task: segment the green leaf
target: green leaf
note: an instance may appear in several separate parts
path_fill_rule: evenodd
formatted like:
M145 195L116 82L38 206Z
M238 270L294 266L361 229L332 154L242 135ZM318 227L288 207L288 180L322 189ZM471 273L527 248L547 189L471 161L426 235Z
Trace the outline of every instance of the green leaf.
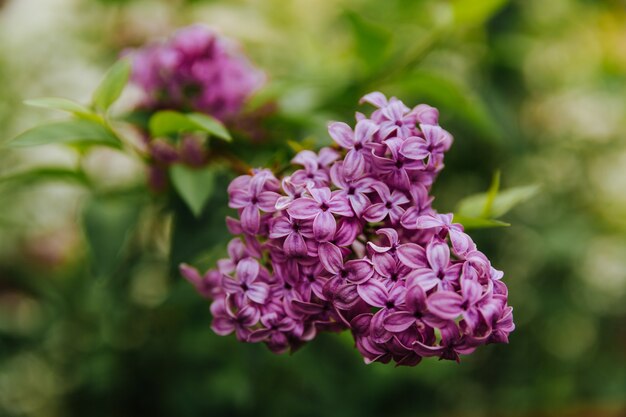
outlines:
M94 273L99 277L109 277L115 272L121 261L130 236L133 232L138 222L141 202L137 197L125 195L106 195L102 196L93 196L87 203L84 209L83 216L84 229L90 250Z
M293 140L287 140L286 143L289 148L295 153L298 153L306 149L300 142L297 142Z
M112 66L108 71L103 80L94 93L93 98L93 104L96 109L103 111L107 111L114 102L119 98L127 83L130 76L131 69L131 65L129 61L125 59L121 59Z
M9 147L21 147L34 146L54 143L92 145L103 145L112 147L121 148L121 144L119 140L112 131L106 128L99 123L87 120L69 120L71 121L53 122L35 127L19 135L9 142Z
M94 114L87 107L68 99L52 97L42 98L32 99L24 101L25 104L30 106L63 111L71 113L80 116L90 116Z
M195 262L213 248L217 251L224 249L230 237L226 226L225 217L232 214L232 210L228 206L228 196L226 189L233 177L230 170L215 168L214 190L207 202L201 216L197 217L189 210L186 203L181 199L174 199L172 207L174 213L173 228L170 246L170 265L172 273L177 273L179 263L184 262Z
M492 182L487 192L486 200L482 210L482 214L480 217L484 218L488 218L493 217L491 214L493 204L498 194L500 187L500 177L501 175L499 169L493 174Z
M149 119L149 128L150 132L153 137L161 137L179 133L183 131L188 131L196 128L195 123L191 122L183 113L166 110L157 112Z
M78 170L60 167L39 167L28 170L12 173L0 177L0 184L18 184L18 185L36 182L53 181L74 182L83 185L88 185L89 181L86 175L82 171Z
M210 116L204 114L196 113L192 113L187 115L189 119L193 121L196 125L200 127L206 132L213 136L217 137L226 141L231 141L232 137L228 131L220 121Z
M491 228L498 227L507 227L511 224L497 220L481 218L459 215L455 213L453 219L454 217L454 222L462 224L466 230L473 229Z
M385 62L389 52L392 37L391 33L384 27L364 19L357 13L350 11L346 13L346 17L351 26L355 42L355 49L358 56L370 70L378 68L381 64Z
M515 187L500 192L493 200L489 210L489 217L496 218L501 217L516 206L532 198L538 193L540 186L536 185L529 185L527 186ZM458 205L456 212L463 216L472 217L480 217L484 215L484 210L487 205L489 197L488 193L481 193L464 198Z
M206 168L194 169L181 164L175 164L170 169L170 175L172 183L180 196L185 202L191 211L196 217L200 216L207 201L211 195L214 187L214 171L210 168Z
M511 0L483 0L479 1L471 0L455 0L452 5L455 22L458 24L473 26L478 26L483 24L497 13L501 8L507 4Z
M513 208L518 205L531 199L537 195L541 187L538 185L530 185L526 186L523 186L511 188L500 192L496 199L494 200L491 211L492 217L499 217L505 214Z
M155 113L149 121L149 128L152 136L158 137L161 136L166 136L183 132L203 132L222 139L226 141L231 141L232 139L229 133L222 123L212 117L197 113L184 114L179 112L166 110Z

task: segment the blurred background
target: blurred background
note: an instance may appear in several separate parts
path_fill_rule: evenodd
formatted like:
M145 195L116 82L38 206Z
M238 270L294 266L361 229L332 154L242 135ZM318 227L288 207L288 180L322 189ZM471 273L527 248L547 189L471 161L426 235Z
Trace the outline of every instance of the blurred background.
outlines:
M173 219L139 197L124 203L96 200L89 189L54 169L77 165L76 151L56 146L0 151L0 177L12 175L13 181L0 181L0 416L195 416L199 415L310 416L626 416L626 3L622 0L315 0L1 0L0 5L0 141L51 117L51 113L22 106L23 99L57 95L86 102L106 69L123 50L169 34L178 27L201 21L236 39L254 62L268 73L269 82L259 97L276 100L277 112L271 132L279 139L328 144L327 120L352 120L359 96L374 89L397 96L410 106L425 102L440 108L442 124L456 139L434 191L437 209L450 212L463 197L487 189L494 170L502 170L504 187L539 184L542 192L506 216L512 228L475 231L472 235L497 268L504 271L517 326L508 345L490 345L457 363L426 360L415 368L363 364L348 335L323 335L293 355L274 356L262 345L246 345L212 334L208 304L174 271L181 259L209 264L223 249L228 238L216 210L169 249ZM80 160L99 188L133 187L144 182L141 162L121 153L97 148ZM250 159L257 166L273 157L271 149ZM107 245L115 239L123 243L123 254ZM18 173L40 166L40 177ZM220 208L224 197L216 196L211 204ZM93 233L101 237L99 242L88 242Z

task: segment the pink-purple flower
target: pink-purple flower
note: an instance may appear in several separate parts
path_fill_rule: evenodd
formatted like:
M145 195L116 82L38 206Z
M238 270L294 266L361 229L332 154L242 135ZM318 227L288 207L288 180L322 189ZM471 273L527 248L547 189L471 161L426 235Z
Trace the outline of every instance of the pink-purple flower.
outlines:
M353 212L346 197L339 192L333 192L327 187L310 189L311 197L302 197L292 202L287 210L288 215L295 219L303 220L312 219L313 223L313 234L316 239L321 242L331 240L335 235L337 228L335 215L340 216L349 217L353 216Z
M171 109L182 111L195 111L209 114L221 120L225 120L238 114L246 100L259 88L266 78L261 71L255 68L230 40L219 35L209 28L202 25L194 25L179 30L168 40L129 52L133 62L132 73L132 82L140 88L143 94L142 107L152 110Z
M389 99L377 92L366 95L362 100L377 107L369 117L358 113L355 129L340 121L329 125L329 134L339 146L337 150L324 147L318 154L304 150L292 160L294 168L278 179L268 170L258 170L235 179L228 188L230 207L237 209L240 220L227 219L230 231L237 235L228 247L229 258L218 262L218 268L202 275L187 265L181 266L181 273L206 297L212 299L213 329L218 334L235 333L241 341L266 343L271 350L278 353L296 349L320 332L349 329L365 362L392 362L413 367L425 357L459 360L459 355L469 354L482 344L508 342L508 336L515 328L501 272L495 269L451 214L438 214L431 206L430 187L443 166L443 156L452 143L451 135L438 125L438 110L423 104L411 109L395 98Z

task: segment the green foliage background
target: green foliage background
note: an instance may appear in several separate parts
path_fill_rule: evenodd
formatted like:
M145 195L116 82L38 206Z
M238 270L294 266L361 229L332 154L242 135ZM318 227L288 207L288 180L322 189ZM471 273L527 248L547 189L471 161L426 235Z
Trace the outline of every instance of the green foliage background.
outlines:
M0 149L0 416L195 416L199 415L312 416L532 416L539 415L622 416L626 407L626 10L623 0L592 1L578 0L315 0L153 1L139 0L0 0L0 140L4 140L56 114L23 106L21 100L57 95L87 102L105 70L123 50L193 22L205 22L238 39L257 65L267 70L269 82L255 103L276 100L279 112L266 124L272 140L260 148L241 147L240 155L252 165L281 163L292 155L286 140L317 146L328 142L327 120L352 120L358 98L373 89L396 95L410 105L425 102L440 108L443 124L456 139L434 191L437 209L451 212L462 198L488 189L493 172L501 169L503 188L539 184L540 193L504 217L513 227L472 231L473 238L505 275L518 327L507 346L487 346L459 364L429 360L412 369L363 364L348 335L323 335L293 355L274 356L262 345L247 345L211 333L209 307L176 272L177 262L188 261L207 266L225 253L225 187L231 175L218 166L212 174L213 190L199 219L178 198L158 199L146 193L141 162L118 150L50 145L25 149Z

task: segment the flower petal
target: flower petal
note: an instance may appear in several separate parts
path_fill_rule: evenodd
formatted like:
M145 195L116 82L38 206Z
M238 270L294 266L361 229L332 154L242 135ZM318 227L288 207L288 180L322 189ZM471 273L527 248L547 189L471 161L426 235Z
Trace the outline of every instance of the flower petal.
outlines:
M310 189L311 196L312 196L314 200L318 202L320 205L328 202L331 198L331 192L329 188L327 187L320 187L318 188L314 188Z
M259 274L260 268L258 261L252 258L248 257L241 260L237 265L236 270L236 274L240 283L245 283L247 284L252 282L256 279Z
M454 251L458 256L463 256L472 250L475 249L475 245L473 241L470 236L453 228L450 228L449 231L450 240Z
M483 290L482 286L477 282L469 279L465 279L461 281L461 292L463 299L471 305L475 304L481 297Z
M287 236L293 232L293 228L292 224L286 216L282 216L277 218L276 218L271 221L270 229L270 233L269 237L272 239L275 239Z
M388 295L386 287L379 281L375 280L371 280L363 284L358 285L357 288L358 293L365 302L374 307L385 307L386 303L388 299Z
M292 202L287 210L289 215L296 219L309 219L315 217L320 211L319 203L314 200L310 198L297 198Z
M246 206L241 213L241 223L242 229L246 232L250 234L254 234L258 233L260 226L260 214L258 209L254 206Z
M406 293L405 300L406 306L411 310L417 312L417 311L421 312L425 311L427 307L426 300L426 293L423 288L419 285L414 285L409 287Z
M249 205L251 200L247 189L245 190L235 190L229 194L229 207L234 208L243 208Z
M389 279L396 271L396 262L393 256L388 253L375 253L372 258L373 258L373 262L374 268L379 275L385 278Z
M365 173L366 166L366 162L362 151L358 151L354 149L349 150L344 159L343 168L343 173L346 178L350 179L354 179L359 177Z
M322 242L325 241L329 241L333 239L336 231L336 221L333 215L329 210L324 212L320 212L315 218L313 222L313 232L315 239Z
M347 197L354 211L357 216L361 216L365 210L371 203L365 194L361 193L356 193Z
M228 317L221 316L217 316L213 318L211 325L211 329L218 335L222 336L226 336L232 333L235 329L235 327L232 319Z
M314 303L301 301L296 299L291 301L294 309L297 313L310 315L319 314L324 311L324 305Z
M367 247L377 253L384 253L388 252L391 248L387 246L380 246L371 242L372 241L368 241L367 243Z
M338 274L342 270L344 265L343 258L341 251L338 247L333 244L328 242L324 242L319 245L318 250L319 258L321 263L327 271L333 274Z
M367 281L373 276L374 270L372 265L368 260L363 259L361 260L353 260L349 261L345 264L345 268L348 272L347 280L353 283L357 284L361 284Z
M272 329L258 329L249 334L248 338L248 342L251 343L256 343L264 341L269 338L269 337L272 333Z
M242 307L237 314L238 321L245 327L250 327L254 326L258 323L260 318L260 314L259 310L255 307L251 305L247 305Z
M222 283L221 283L224 290L227 294L234 294L239 293L242 291L241 284L240 282L235 280L228 276L223 276L222 279Z
M198 287L202 282L202 277L197 269L187 264L179 264L179 270L182 276L190 282L194 287Z
M394 336L390 333L384 327L383 321L387 314L387 310L382 309L375 313L372 319L370 326L370 336L374 342L379 343L386 343Z
M459 316L463 311L461 307L463 303L463 298L459 295L450 291L439 291L430 295L427 300L428 308L431 313L440 318L448 320L453 320Z
M411 113L415 115L419 124L438 125L439 110L426 104L421 104L412 109Z
M358 121L355 127L354 137L356 143L360 143L364 145L369 142L373 139L373 135L379 130L379 125L371 120L367 119L362 120Z
M348 200L345 196L346 195L336 191L332 195L330 199L327 204L331 212L335 214L347 217L353 217L354 214Z
M414 285L419 285L425 290L423 291L428 291L437 286L438 286L441 281L437 276L431 269L426 268L422 268L411 271L406 277L406 284L408 288Z
M397 256L401 263L410 268L422 268L427 267L427 262L426 253L424 249L420 246L416 244L412 243L408 243L397 246Z
M409 202L410 200L406 195L406 194L400 191L396 190L394 190L390 197L389 201L393 202L394 206L398 206Z
M446 226L444 222L439 218L433 215L429 214L418 217L416 221L416 225L418 229L427 229Z
M428 145L423 138L415 137L410 137L402 143L399 153L406 158L414 160L422 160L426 158L430 153L428 149Z
M323 147L318 153L318 163L322 166L327 167L336 160L340 158L339 153L333 149L328 147Z
M342 147L346 149L352 148L354 144L354 134L352 130L346 123L340 122L333 122L328 125L328 130L329 134L334 141Z
M249 284L248 290L245 293L248 298L252 301L260 304L264 304L267 300L269 296L269 286L264 283L256 282L258 283Z
M361 227L359 221L354 218L342 218L338 223L338 227L334 239L334 243L338 246L343 247L347 246L352 245L355 240L357 236L361 231Z
M380 229L375 233L378 235L382 235L386 237L390 247L395 247L399 241L398 234L396 230L391 228L382 228L384 229Z
M450 253L448 245L444 242L440 240L434 240L426 247L426 256L429 263L432 269L437 273L443 271L445 271L448 267L450 259Z
M384 107L388 105L388 101L386 97L380 92L373 92L368 94L367 94L360 99L359 102L361 104L365 103L369 103L379 108Z
M264 211L268 213L272 213L276 210L275 206L277 201L281 196L277 192L266 191L261 193L257 196L258 202L258 206Z
M419 208L412 206L407 209L401 218L400 223L404 228L411 230L416 229L416 222L420 212Z
M387 215L389 211L384 205L386 204L378 203L374 204L367 208L363 214L363 218L369 222L376 223L382 221Z
M390 313L384 318L383 323L384 328L388 331L393 333L397 333L402 332L409 328L416 320L413 314L407 311L400 311L398 312Z
M243 231L240 220L238 220L229 216L227 217L226 218L226 224L228 229L231 234L236 235L241 234L244 232Z
M296 155L291 161L293 164L297 164L305 167L305 171L312 171L318 168L317 156L314 151L308 150L303 150Z
M303 237L298 233L290 233L285 240L283 247L286 253L291 256L303 256L307 254L307 246L305 241Z

